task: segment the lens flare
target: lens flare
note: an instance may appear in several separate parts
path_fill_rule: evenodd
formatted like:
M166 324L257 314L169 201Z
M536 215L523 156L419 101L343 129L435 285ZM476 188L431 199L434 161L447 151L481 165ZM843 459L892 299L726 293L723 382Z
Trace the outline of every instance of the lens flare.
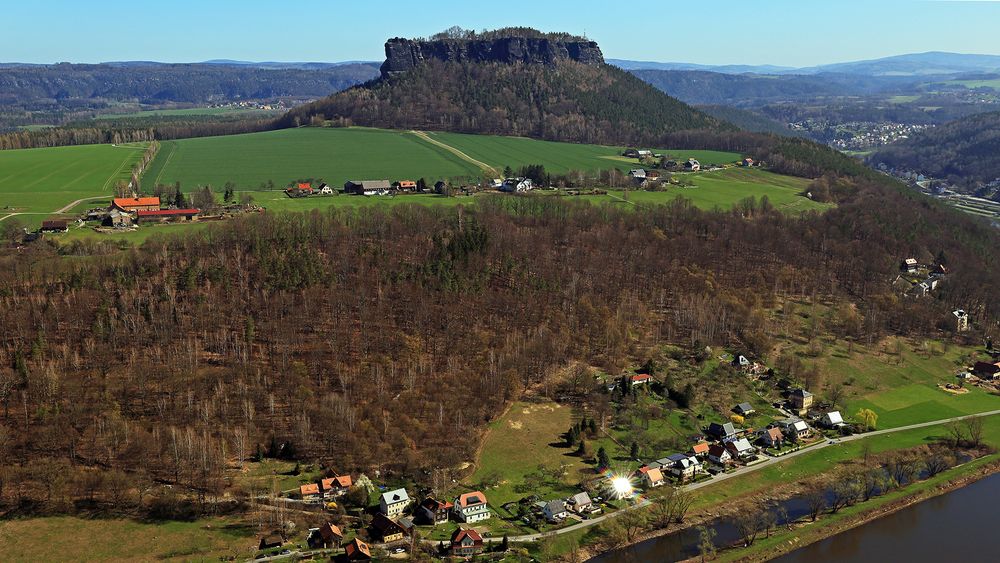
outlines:
M624 499L632 497L635 492L634 486L629 476L616 474L609 477L609 485L611 495L618 499Z

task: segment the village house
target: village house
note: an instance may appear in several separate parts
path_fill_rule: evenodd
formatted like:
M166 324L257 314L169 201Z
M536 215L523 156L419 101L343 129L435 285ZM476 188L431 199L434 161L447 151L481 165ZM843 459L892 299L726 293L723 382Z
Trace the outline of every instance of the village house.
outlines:
M955 326L957 332L964 332L969 330L969 317L967 313L963 309L959 309L952 312L955 319Z
M701 462L696 457L681 453L675 453L657 461L663 468L667 468L672 474L683 479L686 479L694 476L702 470Z
M401 526L381 513L374 514L371 524L371 529L372 537L383 543L389 543L403 539L404 535L404 531Z
M423 523L435 525L442 523L446 523L449 521L450 513L454 505L450 502L440 501L431 497L426 497L420 504L415 514Z
M389 180L350 180L344 183L344 193L350 194L370 196L377 195L386 195L390 193L391 189L391 184Z
M756 412L750 403L745 402L737 405L733 408L733 411L742 416L748 416L753 414Z
M315 500L319 499L321 495L320 486L314 482L299 486L299 493L302 500Z
M627 149L623 152L623 156L624 156L628 158L639 158L639 152L637 149L629 148L631 149Z
M810 432L810 430L806 422L797 417L790 417L777 422L779 429L780 427L784 436L794 439L799 439L807 437Z
M791 391L789 398L792 408L798 411L800 415L804 414L813 405L814 397L812 393L803 389L799 388Z
M284 544L284 539L280 535L274 534L270 534L272 535L262 536L259 542L258 547L259 550L270 549L274 548L279 547Z
M504 179L503 183L499 189L501 192L514 193L521 193L531 191L534 187L532 180L529 178L515 177L517 178L508 178Z
M747 157L742 160L741 165L744 167L750 167L754 166L754 160L751 158Z
M466 529L458 528L453 533L451 539L451 551L453 556L470 557L480 554L484 549L484 544L482 536L474 529Z
M569 498L567 503L571 506L574 512L581 514L588 512L593 508L593 503L588 493L586 492L582 492L576 494Z
M160 209L161 203L159 197L135 197L131 198L113 198L111 208L126 212L145 211L151 211Z
M543 509L543 513L547 521L551 523L558 522L564 520L568 515L566 504L562 499L554 499L556 500L547 501Z
M334 193L334 191L332 187L324 183L322 183L319 187L319 193L323 195L330 195Z
M768 447L775 448L780 448L784 441L784 437L780 429L776 427L765 430L761 435L761 443Z
M406 536L411 537L416 526L414 518L410 517L401 517L396 522L403 531Z
M629 377L630 386L634 387L640 385L647 384L651 378L649 374L637 374Z
M684 167L686 170L693 171L699 171L701 167L700 162L693 158L689 158L687 162L685 162Z
M690 453L700 459L704 459L707 455L709 450L709 444L706 442L700 442L693 445L690 451Z
M320 548L329 549L339 548L343 539L343 534L341 530L337 525L328 522L310 534L308 541L311 548L316 549Z
M313 195L314 191L310 183L298 183L294 186L291 186L285 189L285 193L290 197L303 197Z
M453 511L460 522L471 523L489 519L491 516L486 497L482 492L476 491L461 494L456 500Z
M735 459L746 460L754 457L756 453L756 450L746 438L739 438L725 443L725 447L727 450Z
M119 228L131 226L133 223L133 217L131 213L123 211L117 208L112 208L102 222L102 225Z
M403 511L410 501L406 490L401 488L383 493L380 499L380 512L391 519L396 518L401 515Z
M341 496L347 493L353 484L351 475L338 476L325 478L320 481L323 497L328 499Z
M821 425L827 428L839 428L845 424L841 414L839 411L831 411L824 414L820 419L820 425Z
M900 265L900 270L907 273L916 273L919 267L917 260L914 258L905 258Z
M653 488L661 486L665 483L665 480L661 470L658 468L647 468L642 474L642 479L646 488Z
M57 220L44 220L41 225L40 231L44 233L49 233L68 232L68 221L61 219Z
M345 546L345 555L348 561L367 561L371 560L371 553L368 544L357 538L355 538Z
M135 220L136 224L154 222L165 222L173 220L179 220L192 221L196 220L201 211L198 209L159 209L155 210L142 210L136 211L136 218Z
M642 149L637 151L637 158L641 159L646 158L650 158L654 156L651 150L642 150Z
M720 465L726 465L732 463L733 458L729 451L724 446L716 444L710 445L708 456L709 461L711 461Z
M712 422L708 428L707 433L712 436L721 441L726 441L734 439L737 434L735 427L731 422L721 423Z
M393 184L394 189L403 192L415 192L417 187L416 182L411 180L401 180Z

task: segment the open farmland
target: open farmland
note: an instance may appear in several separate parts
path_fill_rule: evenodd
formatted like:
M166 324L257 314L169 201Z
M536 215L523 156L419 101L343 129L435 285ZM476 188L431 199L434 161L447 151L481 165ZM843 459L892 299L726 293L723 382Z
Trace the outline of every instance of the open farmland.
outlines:
M22 219L29 223L38 223L48 214L80 199L102 196L110 197L113 185L119 180L128 180L132 165L141 157L145 148L144 144L126 145L93 145L0 151L0 218L13 213L25 213Z
M243 190L255 189L270 180L279 187L297 179L309 178L320 179L338 187L350 179L395 179L424 177L429 181L452 177L480 178L483 174L482 167L472 161L479 161L498 169L541 163L550 173L564 173L570 170L592 171L611 168L626 169L637 166L636 160L620 157L622 147L550 142L524 138L440 133L427 133L429 137L468 155L466 159L411 132L358 128L300 128L252 134L167 141L145 176L145 183L171 184L180 181L185 188L208 184L218 188L231 181ZM730 163L739 159L739 154L713 151L664 150L659 152L679 158L697 157L705 163Z
M300 128L251 134L188 139L164 142L158 156L144 177L145 184L180 182L185 190L207 184L219 189L227 182L234 182L240 190L254 189L269 181L281 187L296 179L322 179L339 188L348 179L391 179L424 177L434 179L457 176L480 176L479 168L455 155L426 143L408 132L365 129Z

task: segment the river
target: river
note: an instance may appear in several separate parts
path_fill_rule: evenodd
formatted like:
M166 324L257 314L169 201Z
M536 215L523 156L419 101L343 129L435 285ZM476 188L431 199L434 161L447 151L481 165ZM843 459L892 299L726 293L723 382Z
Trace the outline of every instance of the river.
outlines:
M780 563L920 561L949 560L968 562L1000 562L1000 535L995 530L996 525L992 518L995 512L996 500L1000 498L1000 473L967 486L920 503L814 544L777 559ZM675 561L698 556L698 537L697 530L687 529L669 535L657 537L623 549L603 554L591 559L588 563L631 563ZM716 531L715 543L720 546L731 545L740 540L735 528L728 520L719 520L710 524ZM791 499L782 503L791 521L805 516L808 510L801 499Z

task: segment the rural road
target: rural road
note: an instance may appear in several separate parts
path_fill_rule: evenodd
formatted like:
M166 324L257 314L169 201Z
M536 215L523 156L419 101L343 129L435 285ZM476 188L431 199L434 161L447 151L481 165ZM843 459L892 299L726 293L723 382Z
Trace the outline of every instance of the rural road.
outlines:
M106 195L102 196L99 196L83 198L76 200L57 210L51 213L58 214L67 213L71 209L77 205L86 201L95 200L107 200L109 197Z
M801 455L844 443L890 433L899 432L940 425L972 418L992 416L1000 414L1000 410L984 412L875 431L859 434L837 439L833 442L825 440L819 444L798 450L780 457L772 457L763 462L741 468L731 473L724 473L716 476L712 479L695 483L682 487L682 491L689 492L762 469ZM560 535L593 526L622 513L626 510L632 510L650 505L649 500L644 500L623 510L601 516L550 532L508 537L509 542L533 542L552 535ZM484 538L485 541L502 541L496 538Z
M477 166L495 177L498 176L497 170L491 166L483 162L473 158L460 150L430 137L426 132L413 130L411 133L419 138L444 149L454 154L460 158Z

